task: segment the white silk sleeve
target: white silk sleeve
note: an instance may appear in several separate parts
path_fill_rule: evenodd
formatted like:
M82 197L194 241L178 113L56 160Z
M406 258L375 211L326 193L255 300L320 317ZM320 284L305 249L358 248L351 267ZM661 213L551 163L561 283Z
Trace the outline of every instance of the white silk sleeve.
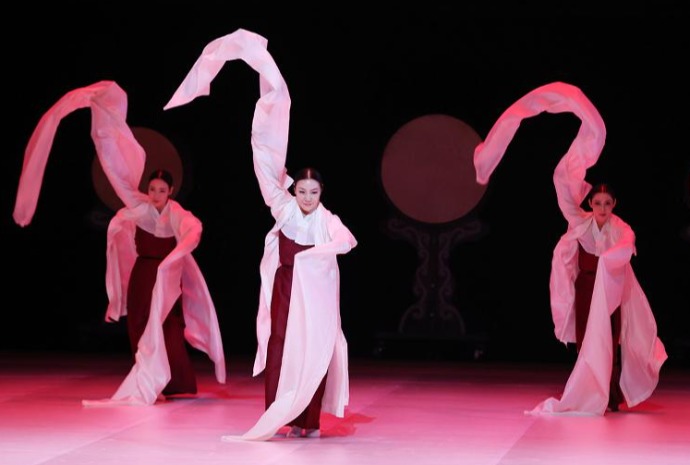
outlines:
M578 87L560 82L554 82L532 90L505 110L490 130L485 140L475 148L474 161L477 182L485 185L505 153L523 119L545 112L554 113L571 112L581 119L582 123L575 138L554 171L554 182L557 193L559 206L568 221L581 218L581 210L579 206L591 187L585 180L586 170L595 164L599 157L605 143L606 131L604 122L596 108Z
M36 207L48 158L59 123L66 116L79 108L90 107L92 114L92 124L91 133L99 160L107 177L118 196L126 206L132 207L142 202L142 194L137 190L145 165L145 153L134 137L126 121L127 105L127 94L113 81L101 81L94 84L70 91L55 103L42 117L34 130L25 150L24 159L13 216L16 223L22 226L28 225L32 220Z
M280 207L292 197L287 190L293 182L287 174L285 166L289 128L289 117L291 101L287 86L274 60L267 50L267 40L260 35L239 28L237 31L212 41L206 46L188 74L164 108L168 109L185 104L199 96L209 95L211 83L226 61L241 59L260 74L260 97L256 104L252 127L252 141L254 169L265 203L272 209L273 217L277 217Z

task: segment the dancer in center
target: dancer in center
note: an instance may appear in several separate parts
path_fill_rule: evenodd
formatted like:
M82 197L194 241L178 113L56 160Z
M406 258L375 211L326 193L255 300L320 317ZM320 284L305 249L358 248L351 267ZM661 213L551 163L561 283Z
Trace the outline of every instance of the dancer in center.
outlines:
M261 284L257 322L258 347L253 372L254 376L263 372L265 381L265 412L251 429L241 436L224 436L223 439L267 440L275 436L285 425L289 426L287 437L320 437L320 411L342 417L349 398L347 343L341 327L339 308L340 281L337 255L348 253L357 243L353 235L337 216L324 207L321 200L324 185L320 174L314 168L306 168L295 173L294 180L287 174L286 161L289 122L290 98L286 84L267 48L267 40L254 33L240 29L208 44L187 76L165 108L182 105L201 95L209 94L210 82L227 60L242 59L260 74L260 95L254 115L251 139L255 172L265 204L270 208L275 224L266 236L264 253L260 265Z

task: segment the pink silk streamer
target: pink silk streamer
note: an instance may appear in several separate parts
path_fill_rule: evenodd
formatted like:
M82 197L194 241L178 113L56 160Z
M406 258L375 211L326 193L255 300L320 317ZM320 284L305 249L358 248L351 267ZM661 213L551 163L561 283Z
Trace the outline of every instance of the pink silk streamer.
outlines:
M606 135L605 125L598 111L579 88L562 82L554 82L535 89L518 100L501 115L489 132L485 140L475 148L474 161L477 174L477 181L482 184L486 183L505 153L523 119L535 116L543 112L555 113L570 112L582 119L582 124L576 137L562 159L568 164L570 176L580 182L584 181L586 169L594 165L598 159L604 146ZM584 193L580 191L577 195L584 197L591 186L585 185ZM577 181L574 185L579 185Z
M48 158L57 128L63 118L78 109L90 107L92 114L91 134L99 160L108 179L119 197L125 205L110 222L108 233L106 284L109 300L106 321L116 321L126 314L125 301L127 282L136 255L133 236L133 222L151 213L148 197L137 189L145 166L146 154L135 138L126 121L127 109L127 95L114 81L103 81L68 92L43 115L34 131L26 148L13 217L18 225L25 226L30 223L34 215ZM187 325L184 335L193 346L207 353L215 364L217 381L225 383L225 362L215 310L202 275L191 253L198 243L201 235L201 223L172 200L169 209L170 229L175 234L178 244L160 265L152 296L151 315L140 341L134 366L112 398L100 400L84 400L83 405L152 405L156 400L171 377L162 332L162 322L180 293L180 280L185 286L183 308Z
M22 226L29 225L35 212L47 161L51 150L57 128L63 118L77 109L91 107L92 121L91 135L96 147L97 155L107 177L120 199L128 206L133 206L141 202L141 194L138 189L138 184L143 173L145 162L145 152L136 140L126 122L127 104L127 94L114 81L100 81L100 82L68 92L43 115L33 133L26 148L13 216L16 223Z
M274 436L278 429L292 420L306 407L324 376L328 372L322 410L343 417L349 394L347 367L347 344L340 325L339 304L339 273L335 255L347 252L356 245L356 240L345 226L321 204L312 214L319 229L314 247L295 256L292 292L280 378L275 400L250 430L240 436L224 436L222 440L267 440ZM295 199L287 190L292 181L286 173L285 164L288 140L290 98L286 84L277 66L266 48L267 39L248 31L240 29L208 44L165 108L182 105L201 95L208 95L211 82L226 61L241 59L260 74L260 97L256 104L252 127L252 143L255 173L265 202L270 208L276 223L266 238L264 254L260 267L262 285L257 322L258 349L254 369L255 376L265 368L266 346L270 332L270 302L273 278L278 261L277 240L278 231L291 215L300 214Z
M620 306L623 325L620 342L623 362L620 385L628 406L636 405L649 397L657 386L660 369L667 356L663 345L657 336L656 325L651 309L630 265L630 258L635 251L633 230L615 214L609 221L614 243L599 258L591 307L585 335L576 363L560 399L548 398L528 413L602 415L607 407L612 364L612 348L610 314ZM568 223L568 229L554 249L550 282L551 308L556 337L564 343L574 342L574 281L577 274L577 238L589 231L593 220L592 214L580 208L592 186L585 180L586 170L597 162L605 143L606 133L604 122L595 107L577 87L559 81L536 88L518 100L501 115L490 131L485 141L476 146L474 157L477 181L485 185L500 161L523 119L545 112L555 113L572 112L583 121L576 137L554 171L553 179L559 206Z

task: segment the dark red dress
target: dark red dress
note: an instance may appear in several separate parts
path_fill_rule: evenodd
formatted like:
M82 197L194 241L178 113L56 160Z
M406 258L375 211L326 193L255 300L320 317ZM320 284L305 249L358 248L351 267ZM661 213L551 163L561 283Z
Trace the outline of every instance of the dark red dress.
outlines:
M579 273L575 282L576 340L576 346L579 353L585 333L592 297L598 262L598 257L585 251L583 247L579 245L578 261ZM618 410L618 405L625 400L620 389L621 362L619 348L619 344L621 328L621 321L620 308L617 308L611 316L611 320L613 351L613 361L609 395L609 407L613 410Z
M158 266L162 261L176 246L176 237L163 238L157 237L138 227L135 234L136 251L138 256L133 267L128 287L127 304L127 324L132 354L136 354L138 342L143 333L149 318L152 292L156 279ZM180 297L171 310L163 325L164 340L171 372L171 379L163 391L163 395L186 394L195 394L197 390L196 378L184 337L185 323L182 310L182 302Z
M280 230L279 235L279 256L280 264L276 270L271 303L271 331L267 347L267 358L264 372L265 380L265 404L266 410L274 402L280 375L291 294L294 260L294 255L313 246L310 245L301 245L288 238ZM288 425L307 429L319 429L322 398L324 394L326 377L325 376L310 403L302 413Z

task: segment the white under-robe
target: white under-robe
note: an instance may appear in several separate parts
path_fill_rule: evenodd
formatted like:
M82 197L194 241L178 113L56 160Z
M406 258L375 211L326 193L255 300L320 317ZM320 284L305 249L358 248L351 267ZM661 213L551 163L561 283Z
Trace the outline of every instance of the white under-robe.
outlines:
M664 346L657 336L657 327L650 305L633 271L630 260L635 251L635 235L631 228L616 215L611 215L604 251L599 258L586 332L575 364L560 399L549 397L525 413L600 415L605 413L608 402L612 363L612 339L610 316L620 305L622 326L620 340L622 364L620 386L628 406L635 406L649 397L657 386L661 367L667 357ZM476 147L474 157L477 181L485 184L498 164L523 119L545 112L555 113L572 112L582 120L578 134L555 168L553 178L559 206L569 226L554 248L550 280L550 297L555 336L564 343L575 342L575 279L577 275L578 238L590 232L594 219L592 213L580 208L592 186L585 180L586 170L597 162L604 145L606 134L604 123L596 108L577 87L561 82L555 82L535 89L518 100L501 115L484 141Z

